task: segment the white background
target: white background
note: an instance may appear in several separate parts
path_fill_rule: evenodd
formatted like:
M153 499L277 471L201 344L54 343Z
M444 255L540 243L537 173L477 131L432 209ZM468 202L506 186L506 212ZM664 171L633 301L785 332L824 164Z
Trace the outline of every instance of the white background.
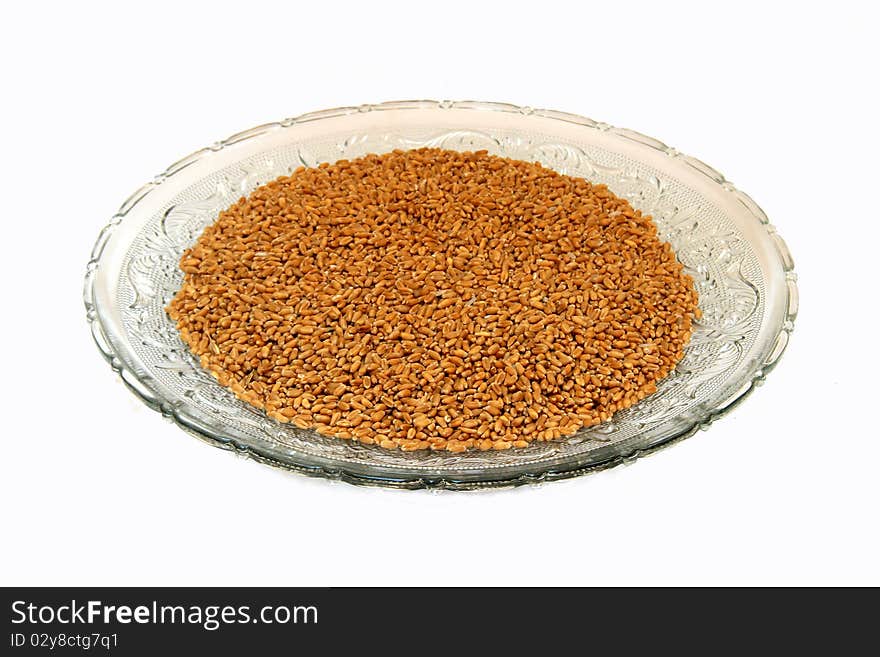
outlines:
M632 4L456 2L396 5L374 2L236 3L16 3L6 8L0 31L3 88L2 203L2 404L0 584L178 585L579 584L880 584L877 310L878 180L878 18L872 3ZM564 110L644 132L714 165L761 204L788 242L798 266L802 310L787 354L760 390L710 430L634 465L567 482L480 494L416 493L358 488L279 472L202 444L140 404L114 376L91 343L80 298L83 270L96 235L127 194L181 156L251 125L328 107L410 98L494 100Z

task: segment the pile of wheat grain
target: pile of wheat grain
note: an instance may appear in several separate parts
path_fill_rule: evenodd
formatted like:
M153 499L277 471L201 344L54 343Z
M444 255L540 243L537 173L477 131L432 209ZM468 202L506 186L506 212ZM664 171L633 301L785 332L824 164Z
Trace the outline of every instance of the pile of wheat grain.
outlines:
M648 395L682 356L698 311L696 290L669 245L658 238L654 223L603 186L556 173L539 165L473 152L421 148L306 168L258 188L221 214L180 261L186 280L168 309L186 343L223 385L276 419L336 437L407 450L503 449L556 439L605 420Z

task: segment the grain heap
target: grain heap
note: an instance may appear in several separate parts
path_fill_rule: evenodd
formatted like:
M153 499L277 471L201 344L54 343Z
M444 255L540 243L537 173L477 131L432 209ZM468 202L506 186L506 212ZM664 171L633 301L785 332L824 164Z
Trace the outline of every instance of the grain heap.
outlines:
M669 246L658 238L653 221L603 187L529 163L491 156L484 151L467 153L425 148L303 168L256 189L220 215L180 260L186 280L167 310L187 344L224 386L276 419L336 437L407 450L506 449L561 437L606 420L656 390L655 383L673 369L690 337L692 318L699 315L696 290Z

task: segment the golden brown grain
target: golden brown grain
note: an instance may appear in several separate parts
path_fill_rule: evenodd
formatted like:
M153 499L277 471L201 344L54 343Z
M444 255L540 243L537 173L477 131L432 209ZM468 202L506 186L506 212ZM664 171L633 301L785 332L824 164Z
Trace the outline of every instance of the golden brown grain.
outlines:
M668 244L659 240L653 221L605 188L534 164L476 153L421 148L300 169L259 188L222 213L180 260L185 282L167 309L185 340L207 370L243 400L265 410L270 417L336 437L403 450L504 450L557 439L603 421L653 392L682 356L698 311L696 290Z

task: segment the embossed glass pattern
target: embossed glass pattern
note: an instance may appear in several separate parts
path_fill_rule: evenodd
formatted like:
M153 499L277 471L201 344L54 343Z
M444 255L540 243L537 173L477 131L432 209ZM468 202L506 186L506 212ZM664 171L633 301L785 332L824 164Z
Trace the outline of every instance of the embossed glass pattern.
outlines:
M87 269L84 297L89 322L99 350L128 385L143 401L194 435L266 463L305 473L365 484L462 489L526 483L578 475L635 458L705 428L754 388L777 362L786 346L798 308L793 262L784 243L758 206L710 167L651 138L574 115L492 103L411 101L316 112L242 132L178 161L130 197L100 234ZM504 452L404 453L331 438L275 421L236 398L201 369L163 310L182 282L178 258L220 211L259 185L304 165L422 146L467 150L485 149L494 154L541 163L560 172L602 183L652 217L696 283L702 314L683 359L653 395L601 425L580 431L567 439Z

